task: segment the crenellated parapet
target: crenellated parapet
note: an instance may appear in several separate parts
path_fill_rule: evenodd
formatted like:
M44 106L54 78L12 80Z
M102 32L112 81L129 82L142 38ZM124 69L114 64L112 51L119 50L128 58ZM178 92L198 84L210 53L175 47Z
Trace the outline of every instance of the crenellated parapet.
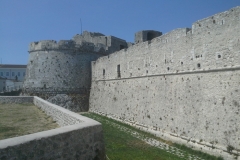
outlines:
M44 40L42 41L34 42L30 43L29 48L29 53L37 51L44 51L57 50L55 51L64 50L69 50L75 52L86 52L97 53L106 54L108 53L105 48L105 46L99 44L95 45L94 44L94 43L82 41L81 43L76 43L75 41L71 40L61 40L57 42L58 41L52 40Z
M73 37L72 40L61 40L57 42L58 41L52 40L46 40L35 42L30 43L29 48L29 53L37 51L64 50L69 50L74 52L75 53L80 52L84 52L99 53L105 55L118 51L122 49L127 48L133 44L129 43L128 44L125 40L112 36L105 36L104 34L91 32L84 31L82 35L78 34Z

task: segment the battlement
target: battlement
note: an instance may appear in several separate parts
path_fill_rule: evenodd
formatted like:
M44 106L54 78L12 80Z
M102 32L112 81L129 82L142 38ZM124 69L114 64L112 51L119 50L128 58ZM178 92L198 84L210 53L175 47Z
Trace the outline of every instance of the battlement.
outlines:
M36 51L57 50L67 50L82 51L86 51L90 52L97 53L109 54L120 50L124 48L128 48L128 45L132 45L124 40L113 36L105 36L105 35L101 33L84 31L82 35L77 34L71 39L73 40L61 40L58 42L54 40L46 40L35 42L30 43L29 48L29 53Z
M61 40L57 42L58 41L50 40L45 40L41 41L35 42L30 43L29 48L29 53L37 51L41 51L58 50L71 50L75 52L78 51L84 51L96 53L96 52L99 53L99 52L103 53L107 53L105 49L104 49L105 47L98 44L99 45L95 45L92 43L88 42L84 42L84 41L79 44L72 40Z
M74 48L75 46L75 45L74 41L70 40L61 40L58 42L54 40L44 40L42 41L34 42L30 43L29 48L29 52L39 50L48 50L63 49L67 49Z

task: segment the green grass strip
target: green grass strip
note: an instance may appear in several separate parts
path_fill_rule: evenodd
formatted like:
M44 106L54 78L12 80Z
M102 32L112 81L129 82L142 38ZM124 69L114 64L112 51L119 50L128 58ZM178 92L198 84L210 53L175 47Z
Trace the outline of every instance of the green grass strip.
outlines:
M164 140L151 134L137 129L131 126L109 118L99 115L92 113L86 113L82 115L93 119L102 123L103 130L104 134L104 138L106 150L107 157L111 160L149 160L185 160L189 156L196 156L202 159L207 160L223 160L223 158L213 156L199 151L193 150L183 145L175 144ZM168 151L152 146L128 133L118 128L113 125L119 125L126 128L132 130L130 131L136 132L143 137L152 138L159 141L166 143L171 146L175 147L183 151L185 157L174 154L168 152Z

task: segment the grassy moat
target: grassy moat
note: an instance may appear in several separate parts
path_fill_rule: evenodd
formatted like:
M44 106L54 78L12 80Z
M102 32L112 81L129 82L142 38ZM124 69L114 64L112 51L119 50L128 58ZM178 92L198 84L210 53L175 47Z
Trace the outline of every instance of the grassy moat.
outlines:
M182 145L175 144L161 139L150 134L139 130L135 128L117 121L110 119L109 118L92 113L85 113L81 115L91 118L100 122L103 126L105 146L106 150L107 160L224 160L220 157L215 157L204 153L199 151L196 151Z
M102 124L104 134L104 138L105 146L106 150L107 160L223 160L223 158L211 156L202 152L193 150L184 146L165 141L148 133L139 130L133 127L97 114L91 113L85 113L81 115L83 115L98 121ZM32 104L0 104L0 140L3 139L34 133L51 129L60 127L53 121L51 117L47 116L44 112Z
M32 104L0 104L0 140L29 134L52 129L57 128L59 127L57 123L53 121L53 119L45 114L44 112L37 107Z

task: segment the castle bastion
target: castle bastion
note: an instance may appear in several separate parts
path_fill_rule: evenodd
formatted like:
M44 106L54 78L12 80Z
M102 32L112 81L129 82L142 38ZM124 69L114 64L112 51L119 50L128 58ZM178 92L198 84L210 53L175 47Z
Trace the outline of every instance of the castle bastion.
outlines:
M53 40L47 40L36 42L32 42L29 47L29 61L27 66L26 77L24 82L22 95L38 96L48 100L53 103L57 104L73 111L88 111L89 93L91 82L91 62L102 56L107 55L115 51L128 47L129 43L124 40L111 36L106 36L100 33L93 33L84 31L82 35L75 35L72 40L61 40L57 42Z

